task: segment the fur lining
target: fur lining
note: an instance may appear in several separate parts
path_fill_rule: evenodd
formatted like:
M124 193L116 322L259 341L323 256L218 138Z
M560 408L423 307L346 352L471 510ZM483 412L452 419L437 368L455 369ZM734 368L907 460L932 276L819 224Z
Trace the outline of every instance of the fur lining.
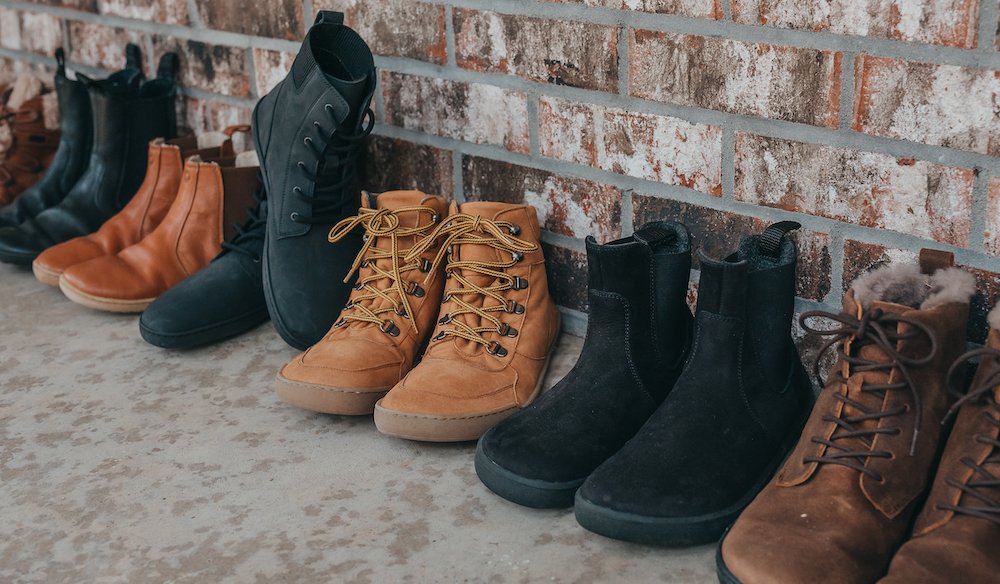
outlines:
M235 165L237 167L246 167L259 166L259 162L257 154L255 150L247 150L249 151L242 152L236 156Z
M223 132L205 132L197 135L197 146L200 151L202 149L215 148L222 146L228 138Z
M987 318L989 324L992 329L1000 330L1000 302L998 302L996 306L990 311Z
M973 275L958 268L948 268L936 271L932 276L924 275L916 264L887 265L861 276L852 283L855 300L867 309L877 300L926 310L952 302L969 302L976 289L976 282Z

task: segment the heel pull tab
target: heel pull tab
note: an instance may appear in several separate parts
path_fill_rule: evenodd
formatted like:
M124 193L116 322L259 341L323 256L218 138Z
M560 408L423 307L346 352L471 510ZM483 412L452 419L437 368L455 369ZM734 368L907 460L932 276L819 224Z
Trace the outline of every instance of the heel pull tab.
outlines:
M58 47L55 51L55 58L57 62L57 74L61 76L66 76L66 70L65 66L66 62L65 56L65 52L63 47Z
M768 226L765 230L759 237L758 243L759 249L765 256L775 259L779 258L783 239L788 232L801 228L801 224L794 221L781 221Z
M665 229L657 225L648 224L634 232L632 236L635 240L645 244L650 247L654 247L660 243L671 242L676 239L676 233Z
M954 267L955 262L953 253L945 251L926 248L922 248L919 252L919 263L921 271L924 275L931 275L939 270Z
M160 79L164 79L172 81L176 81L176 75L179 68L179 58L176 52L168 52L163 55L159 62L156 78Z
M124 69L134 69L142 71L142 52L139 46L132 43L126 44L125 55L126 56Z
M321 10L317 14L314 25L326 24L343 25L344 23L344 13L335 11Z

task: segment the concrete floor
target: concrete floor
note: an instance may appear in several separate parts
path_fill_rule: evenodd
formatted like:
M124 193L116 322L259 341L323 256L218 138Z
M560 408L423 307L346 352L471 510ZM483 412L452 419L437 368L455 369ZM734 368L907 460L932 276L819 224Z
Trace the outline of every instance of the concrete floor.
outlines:
M269 325L220 346L189 352L166 352L147 345L139 338L136 317L95 313L66 301L57 290L38 284L28 270L0 267L0 582L538 582L715 582L712 548L657 550L608 540L579 528L570 511L539 511L522 508L492 495L478 480L472 466L473 445L427 445L386 438L377 433L370 418L342 418L312 414L282 405L271 390L274 372L296 352L283 343ZM563 337L547 382L554 383L573 365L582 340Z

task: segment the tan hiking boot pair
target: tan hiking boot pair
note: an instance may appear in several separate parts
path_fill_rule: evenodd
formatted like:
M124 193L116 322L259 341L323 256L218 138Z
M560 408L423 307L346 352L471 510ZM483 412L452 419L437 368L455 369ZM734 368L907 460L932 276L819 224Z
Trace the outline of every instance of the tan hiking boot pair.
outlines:
M416 191L392 191L377 196L372 204L365 193L359 214L336 225L329 235L333 243L357 227L364 228L364 243L353 266L358 278L347 305L325 338L282 368L277 377L277 393L284 402L313 411L346 415L373 415L380 432L407 439L444 442L474 440L498 422L532 401L538 394L559 329L559 314L548 292L537 214L531 206L484 202L458 204Z

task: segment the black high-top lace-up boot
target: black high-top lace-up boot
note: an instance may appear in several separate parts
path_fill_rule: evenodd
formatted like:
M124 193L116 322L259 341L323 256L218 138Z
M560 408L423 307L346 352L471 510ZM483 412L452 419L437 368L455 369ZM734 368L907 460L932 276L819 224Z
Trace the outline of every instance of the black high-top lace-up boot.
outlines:
M161 59L156 79L143 82L137 75L121 78L115 76L101 81L85 80L89 92L94 132L92 151L87 169L63 200L16 227L0 228L0 261L29 265L42 251L56 244L96 231L102 224L120 211L130 201L145 177L149 142L156 138L173 139L176 134L176 73L179 59L175 53L167 53Z
M327 240L331 227L342 219L355 214L361 203L357 158L375 121L369 106L376 84L376 73L370 48L356 32L343 25L343 14L322 10L306 37L287 77L258 102L251 121L270 206L263 260L264 287L270 316L283 339L295 348L306 349L321 339L333 325L346 301L352 284L343 282L361 245L361 231L332 244Z

